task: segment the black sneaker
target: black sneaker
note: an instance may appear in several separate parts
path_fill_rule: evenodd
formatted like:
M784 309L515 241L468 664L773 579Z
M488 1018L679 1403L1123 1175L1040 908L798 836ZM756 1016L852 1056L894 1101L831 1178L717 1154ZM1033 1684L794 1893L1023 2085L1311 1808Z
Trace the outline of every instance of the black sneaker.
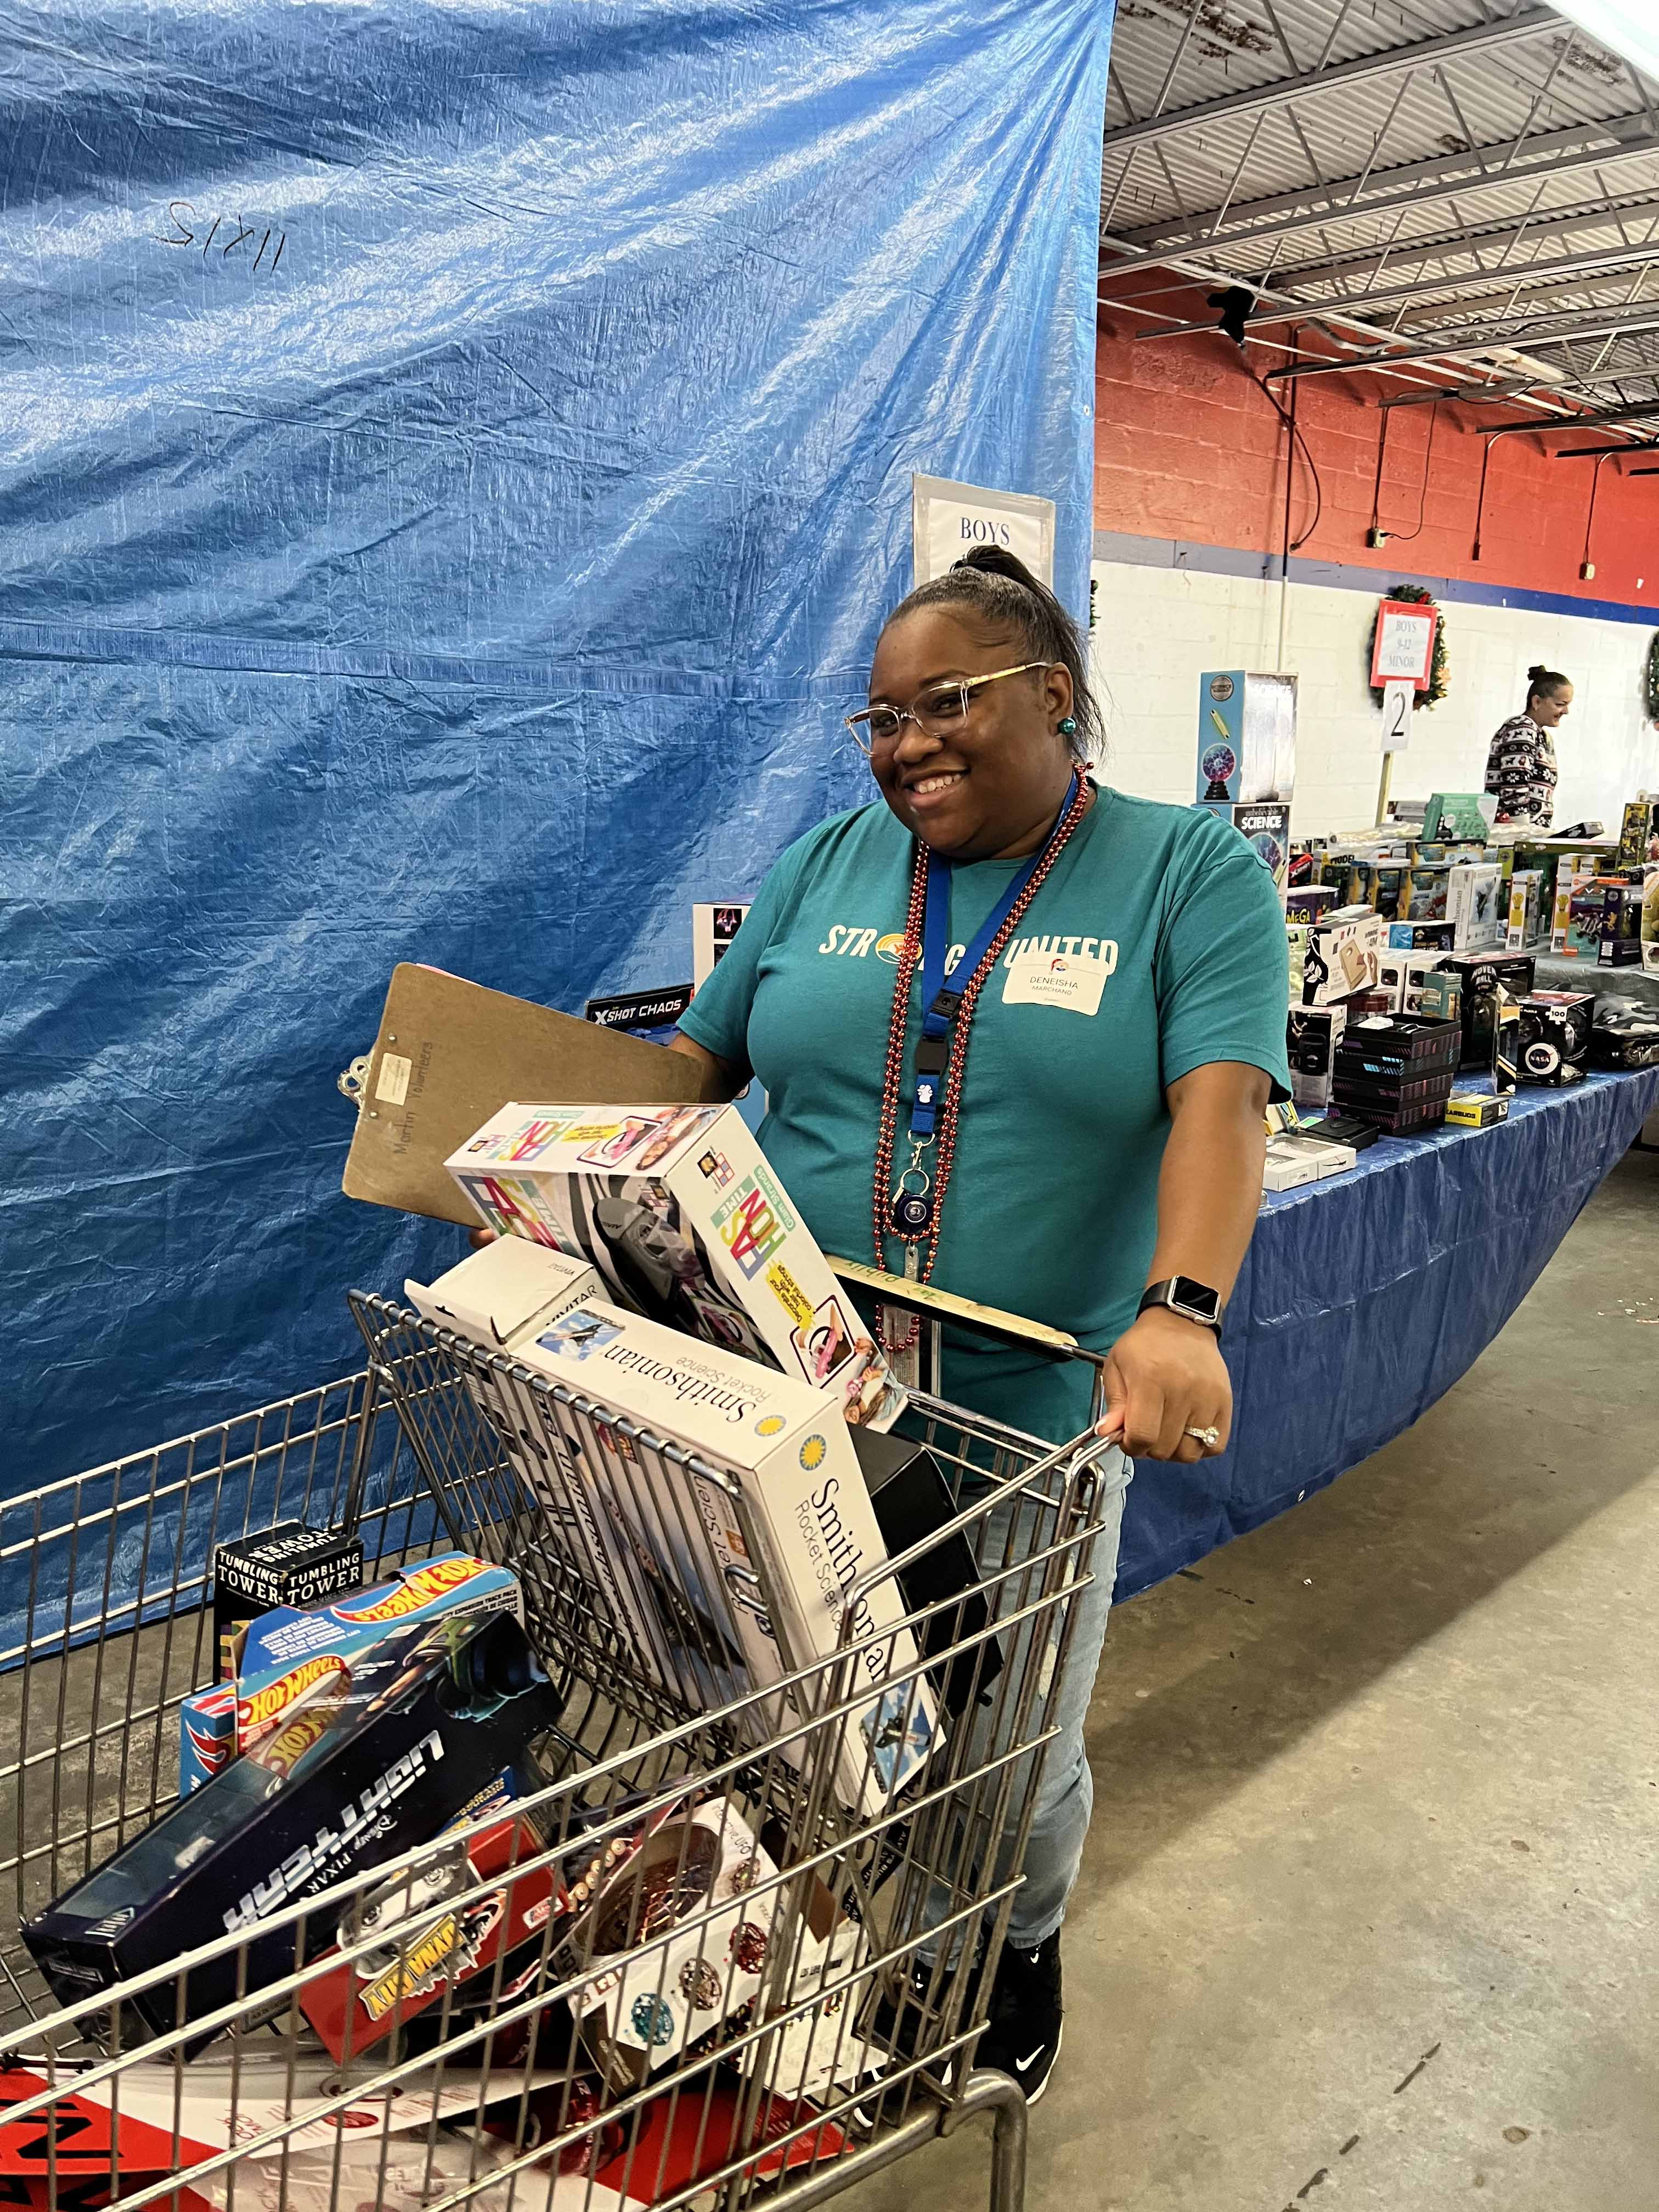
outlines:
M1006 1942L999 1960L989 2005L989 2023L978 2049L975 2064L1006 2072L1024 2092L1028 2106L1035 2104L1043 2093L1061 2045L1063 2014L1059 1930L1032 1951Z

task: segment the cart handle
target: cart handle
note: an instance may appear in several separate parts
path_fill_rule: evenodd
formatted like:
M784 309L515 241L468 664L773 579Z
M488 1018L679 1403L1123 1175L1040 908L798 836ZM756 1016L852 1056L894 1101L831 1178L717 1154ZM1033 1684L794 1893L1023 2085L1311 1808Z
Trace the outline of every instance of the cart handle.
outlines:
M829 1267L842 1279L889 1304L913 1311L926 1319L945 1322L995 1340L1042 1350L1058 1357L1082 1360L1103 1370L1108 1356L1084 1347L1070 1334L865 1264L827 1255Z

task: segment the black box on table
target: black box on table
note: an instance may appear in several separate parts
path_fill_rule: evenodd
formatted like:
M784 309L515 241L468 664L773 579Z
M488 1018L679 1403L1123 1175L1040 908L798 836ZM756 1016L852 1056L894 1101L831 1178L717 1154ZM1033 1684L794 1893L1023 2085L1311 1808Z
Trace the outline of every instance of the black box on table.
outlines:
M1659 1010L1636 1001L1625 1002L1603 1000L1598 1005L1590 1036L1589 1065L1601 1072L1623 1072L1659 1066Z
M1528 995L1520 1005L1519 1078L1522 1082L1560 1087L1581 1081L1587 1071L1595 1002L1590 993L1546 992Z
M1461 983L1462 1066L1490 1068L1493 1059L1493 1020L1497 990L1500 985L1515 998L1523 998L1533 990L1535 976L1534 959L1529 954L1488 953L1485 954L1455 954L1443 957L1438 964L1441 970L1458 976Z
M311 1528L298 1521L287 1521L265 1531L217 1544L213 1560L216 1667L219 1681L234 1680L240 1638L251 1621L279 1607L310 1607L360 1588L365 1558L362 1540L356 1534Z
M1328 1103L1335 1052L1346 1026L1349 1011L1341 1002L1322 1007L1291 1006L1287 1018L1286 1043L1292 1097L1298 1105L1324 1105Z
M149 2030L162 2033L291 1973L295 1965L295 1928L258 1932L270 1916L430 1838L483 1787L512 1766L557 1717L557 1701L515 1619L498 1613L414 1624L390 1634L360 1660L343 1697L304 1708L24 1925L23 1937L54 1995L68 2004L226 1934L246 1935L246 1972L240 1991L234 1949L190 1972L180 2003L177 1979L163 1981L133 2006ZM333 1939L337 1913L321 1906L306 1922L306 1957L316 1957ZM184 2045L187 2057L210 2039Z
M1358 1152L1376 1142L1379 1133L1376 1124L1356 1116L1334 1112L1322 1118L1300 1124L1298 1133L1312 1140L1336 1144Z

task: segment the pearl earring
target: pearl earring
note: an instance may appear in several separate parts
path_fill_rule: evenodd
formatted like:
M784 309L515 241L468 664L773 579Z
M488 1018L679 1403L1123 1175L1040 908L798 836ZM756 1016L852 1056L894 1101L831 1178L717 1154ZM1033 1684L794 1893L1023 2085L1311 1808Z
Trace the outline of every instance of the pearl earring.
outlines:
M1058 733L1069 739L1076 734L1078 726L1074 717L1068 715L1060 720L1058 726Z

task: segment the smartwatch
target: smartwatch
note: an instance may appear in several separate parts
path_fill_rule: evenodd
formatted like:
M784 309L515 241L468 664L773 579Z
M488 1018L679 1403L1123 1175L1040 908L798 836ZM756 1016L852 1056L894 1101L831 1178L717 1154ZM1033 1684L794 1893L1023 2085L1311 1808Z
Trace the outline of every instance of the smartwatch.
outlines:
M1217 1291L1190 1278L1179 1276L1151 1285L1143 1294L1137 1310L1138 1316L1155 1308L1164 1308L1219 1335L1221 1331L1222 1299Z

